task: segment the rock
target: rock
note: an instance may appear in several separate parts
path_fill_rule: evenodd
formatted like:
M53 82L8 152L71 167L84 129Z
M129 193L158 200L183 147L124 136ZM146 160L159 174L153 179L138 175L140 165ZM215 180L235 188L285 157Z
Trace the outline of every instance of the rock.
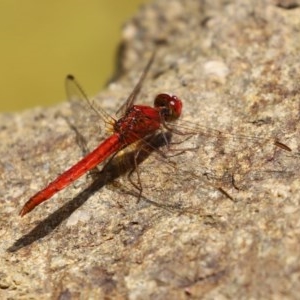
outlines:
M300 164L299 125L299 5L286 5L287 1L162 1L158 0L144 6L134 18L125 26L115 81L97 96L96 103L112 114L125 99L138 79L152 52L156 50L156 57L137 102L149 105L156 94L164 92L175 94L185 102L180 130L191 133L200 130L198 135L172 135L173 148L185 150L183 154L170 150L173 157L165 158L151 150L139 166L143 187L143 196L137 204L136 192L125 176L116 172L119 158L98 175L86 176L38 207L22 219L18 216L18 212L29 197L60 173L77 161L83 155L78 133L84 134L90 150L104 138L104 131L98 128L99 117L80 109L78 116L73 113L77 108L66 103L52 108L39 108L17 114L1 115L0 121L1 227L0 249L2 266L0 279L1 299L39 298L124 299L182 299L191 298L220 299L297 298L300 292L299 273L299 203L300 195L299 168ZM196 127L187 122L202 124Z

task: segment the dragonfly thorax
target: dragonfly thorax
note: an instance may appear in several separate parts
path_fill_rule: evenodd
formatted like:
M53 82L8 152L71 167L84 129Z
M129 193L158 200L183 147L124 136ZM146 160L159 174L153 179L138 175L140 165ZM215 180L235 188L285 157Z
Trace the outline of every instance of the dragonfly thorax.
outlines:
M127 110L126 114L115 123L114 127L114 131L120 134L123 139L128 143L128 141L133 142L145 137L150 134L154 133L161 127L162 123L160 111L156 108L148 106L137 105L133 105L132 107Z

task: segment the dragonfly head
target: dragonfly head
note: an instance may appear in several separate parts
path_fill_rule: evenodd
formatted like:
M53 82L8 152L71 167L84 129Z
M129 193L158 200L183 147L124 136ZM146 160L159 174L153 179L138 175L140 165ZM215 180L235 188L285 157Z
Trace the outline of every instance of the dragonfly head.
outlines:
M154 105L155 107L160 109L162 115L167 122L177 120L181 114L182 108L182 102L177 96L164 93L157 95L154 101Z

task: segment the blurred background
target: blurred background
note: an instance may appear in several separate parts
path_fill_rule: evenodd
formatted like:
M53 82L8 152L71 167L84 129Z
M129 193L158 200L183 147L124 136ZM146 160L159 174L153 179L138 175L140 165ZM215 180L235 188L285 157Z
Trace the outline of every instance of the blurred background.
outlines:
M80 1L76 0L52 1L42 1L30 0L22 1L0 0L0 35L1 39L0 62L0 112L18 111L35 106L45 106L60 102L65 100L64 81L65 76L70 73L75 75L88 94L92 95L101 90L114 71L114 61L121 34L122 25L133 16L141 5L150 1L148 0L136 0L126 1L112 0L108 1L100 0Z

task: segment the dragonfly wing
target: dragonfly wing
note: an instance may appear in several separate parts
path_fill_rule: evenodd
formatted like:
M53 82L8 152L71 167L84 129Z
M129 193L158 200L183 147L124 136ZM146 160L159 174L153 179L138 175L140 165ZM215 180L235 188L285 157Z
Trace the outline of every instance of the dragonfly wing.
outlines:
M67 97L69 101L75 105L79 106L88 110L96 115L98 119L102 120L106 123L113 123L114 119L107 113L101 108L96 106L95 102L89 99L89 98L79 83L75 78L73 75L67 75L65 81L65 85Z
M65 80L65 86L67 97L70 103L71 110L71 114L68 118L64 117L72 130L75 132L77 141L84 155L88 153L92 149L93 149L104 136L100 134L105 125L111 126L115 121L113 118L102 109L96 106L96 102L90 100L74 76L68 75ZM93 145L89 145L91 140L96 140L90 138L93 136L99 136L99 140L98 138Z
M144 69L142 74L137 83L125 102L118 110L116 114L118 117L123 116L126 112L134 103L136 99L136 98L140 91L142 87L143 82L154 60L155 56L155 52L153 52L145 68Z
M141 182L142 192L141 198L148 202L162 207L197 213L201 212L203 201L209 201L212 213L216 206L232 204L243 197L255 197L270 194L270 188L280 188L280 184L298 176L299 172L300 155L287 148L276 145L275 138L270 137L243 135L237 135L220 131L197 125L188 129L195 129L186 136L174 133L171 140L167 143L163 142L159 147L159 152L154 150L156 146L154 146L151 154L138 166L139 172L133 173L130 179L136 183ZM138 197L139 191L124 177L118 179L118 184L122 191L126 190L128 194ZM166 154L160 156L160 151Z

